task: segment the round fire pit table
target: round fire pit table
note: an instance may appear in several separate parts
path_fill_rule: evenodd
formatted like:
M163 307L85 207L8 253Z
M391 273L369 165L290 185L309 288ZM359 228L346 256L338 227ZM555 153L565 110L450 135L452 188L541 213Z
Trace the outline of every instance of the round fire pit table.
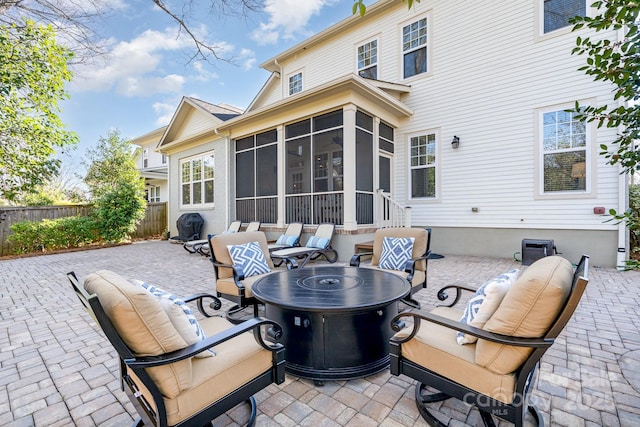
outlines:
M395 274L376 269L341 266L318 266L272 273L258 280L252 288L255 297L266 304L266 317L280 323L283 328L282 342L285 346L286 370L293 375L314 380L319 383L323 380L344 380L362 377L382 371L389 366L389 340L392 335L391 320L398 312L398 300L409 294L410 286L405 279Z

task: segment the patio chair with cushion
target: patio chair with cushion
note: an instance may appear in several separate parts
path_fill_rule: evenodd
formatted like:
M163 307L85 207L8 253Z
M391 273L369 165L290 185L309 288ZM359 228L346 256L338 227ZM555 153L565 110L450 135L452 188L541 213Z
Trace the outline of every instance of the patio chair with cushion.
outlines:
M249 402L251 409L248 425L253 425L256 414L256 404L253 395L273 383L281 384L284 380L284 346L267 341L269 337L277 338L281 331L280 326L268 319L256 318L238 325L233 325L220 316L213 316L205 311L205 301L213 301L210 305L215 308L220 306L220 302L214 295L200 294L180 299L152 285L125 279L112 271L102 270L86 276L83 288L74 272L68 273L73 289L88 312L98 324L117 352L119 357L121 387L127 394L140 417L132 425L175 426L197 426L210 425L211 421L243 402ZM194 301L204 318L198 321L185 303ZM267 331L263 337L261 330Z
M259 230L261 226L261 222L259 221L250 221L245 230L245 232L258 231L260 231Z
M209 256L208 245L209 238L205 239L196 240L184 243L183 246L186 251L190 253L198 253L204 256ZM234 233L239 232L241 227L242 223L241 221L232 221L227 228L223 233Z
M237 304L227 311L227 318L233 322L237 322L239 317L234 317L247 307L253 306L253 316L258 317L258 300L253 296L252 287L256 281L273 270L274 266L269 254L266 237L262 231L215 235L209 239L209 245L216 282L216 292L218 297L223 297ZM295 268L294 263L287 261L287 268Z
M496 416L521 427L528 410L539 425L544 425L544 420L534 405L529 403L529 396L537 378L537 368L541 358L552 345L573 314L588 282L588 256L583 255L575 271L570 262L559 256L547 256L533 263L516 279L517 271L511 271L485 283L478 290L464 286L449 286L438 291L439 300L447 300L447 292L453 289L457 293L450 305L437 307L431 313L413 310L396 315L391 325L397 332L390 341L391 373L395 375L403 374L418 381L415 393L417 406L423 418L432 426L446 426L428 410L427 404L453 397L478 408L485 426L495 426L492 416ZM464 311L453 307L464 291L475 292ZM402 329L405 325L403 317L412 320L412 326ZM427 387L431 387L439 392L431 394Z
M322 257L327 261L334 264L338 259L338 254L336 250L332 248L331 243L335 229L335 225L331 223L323 223L318 226L313 236L309 238L304 246L298 247L294 247L276 250L270 253L271 257L276 265L280 265L283 261L292 262L296 259L303 260L298 264L301 269L310 261Z
M299 246L300 246L300 238L304 227L303 223L299 222L291 222L287 227L284 233L278 237L276 241L268 245L268 248L270 252L277 250Z
M420 309L420 304L411 296L427 286L427 275L428 259L430 254L431 228L405 227L378 228L374 234L373 251L360 253L353 255L350 261L350 266L384 269L388 271L405 277L411 286L411 292L401 301L412 307ZM370 263L360 263L364 257L370 257Z

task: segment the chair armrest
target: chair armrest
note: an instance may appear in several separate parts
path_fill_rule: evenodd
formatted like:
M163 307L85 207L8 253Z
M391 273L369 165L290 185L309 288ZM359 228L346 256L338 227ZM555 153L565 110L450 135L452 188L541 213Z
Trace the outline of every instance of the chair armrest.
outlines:
M133 359L124 359L124 363L129 366L137 368L146 368L165 365L177 362L186 359L220 344L252 329L257 342L264 348L273 352L285 347L279 343L267 344L262 337L260 330L262 326L271 325L271 327L281 331L280 325L274 321L260 317L256 317L233 326L226 330L206 338L206 339L182 349L156 356L137 357ZM277 339L277 330L274 334Z
M240 288L244 289L244 286L243 286L238 282L244 280L244 273L241 268L233 265L220 263L211 259L211 261L214 266L215 267L220 268L220 267L224 268L228 268L232 269L233 273L234 280L238 286Z
M350 266L359 267L361 261L361 257L372 256L373 256L373 252L361 252L363 253L354 254L351 259L349 264Z
M410 310L397 315L392 319L391 323L393 331L400 331L407 325L400 319L403 317L409 317L413 318L413 324L411 333L408 336L400 338L392 337L391 340L398 343L406 342L413 338L419 329L421 324L421 320L433 323L483 339L501 344L521 347L540 348L549 347L554 343L554 339L546 338L536 338L516 337L494 333L481 329L431 313L419 310Z
M449 285L442 288L437 292L437 297L440 301L444 301L449 298L447 291L449 289L455 289L456 294L454 299L448 304L442 304L437 306L452 307L457 304L461 297L464 290L465 291L475 293L477 289L470 287L462 285L458 285L454 284L455 285Z
M210 317L214 317L207 313L204 308L204 300L208 298L214 300L209 303L209 307L215 310L219 310L222 305L220 299L213 295L208 293L199 293L197 294L193 294L182 298L184 302L189 302L196 301L198 309L203 316Z
M412 274L415 272L415 266L418 261L427 260L431 253L430 249L425 255L411 259L406 262L404 271L407 273Z

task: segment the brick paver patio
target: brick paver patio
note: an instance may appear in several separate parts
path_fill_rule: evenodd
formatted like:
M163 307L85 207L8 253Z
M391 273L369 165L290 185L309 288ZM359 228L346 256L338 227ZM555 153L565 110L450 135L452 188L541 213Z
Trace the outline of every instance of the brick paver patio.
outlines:
M65 274L73 269L81 278L97 269L110 269L126 277L143 279L182 296L200 290L214 290L213 270L207 258L187 253L181 246L162 241L148 241L120 247L0 261L0 426L125 426L132 422L133 408L119 388L117 364L114 351L85 312L70 287ZM640 272L626 272L592 266L587 291L576 313L561 337L542 360L539 380L532 397L542 412L548 426L640 426ZM413 401L414 381L406 377L395 377L386 372L353 381L330 381L321 386L288 375L285 384L271 386L256 395L258 406L257 426L424 426ZM453 256L429 262L429 288L416 294L426 310L436 304L435 291L445 284L464 283L477 285L511 268L520 268L514 260ZM437 412L443 421L452 426L477 425L480 421L477 411L460 402L450 400L440 406ZM214 421L215 426L239 425L247 418L246 407L240 406Z

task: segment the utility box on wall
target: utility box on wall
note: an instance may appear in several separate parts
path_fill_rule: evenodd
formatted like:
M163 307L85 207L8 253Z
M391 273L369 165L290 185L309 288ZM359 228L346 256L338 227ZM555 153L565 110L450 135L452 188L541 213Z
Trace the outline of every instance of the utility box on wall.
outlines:
M555 254L556 250L553 240L527 239L522 239L522 265L527 266L541 258Z

